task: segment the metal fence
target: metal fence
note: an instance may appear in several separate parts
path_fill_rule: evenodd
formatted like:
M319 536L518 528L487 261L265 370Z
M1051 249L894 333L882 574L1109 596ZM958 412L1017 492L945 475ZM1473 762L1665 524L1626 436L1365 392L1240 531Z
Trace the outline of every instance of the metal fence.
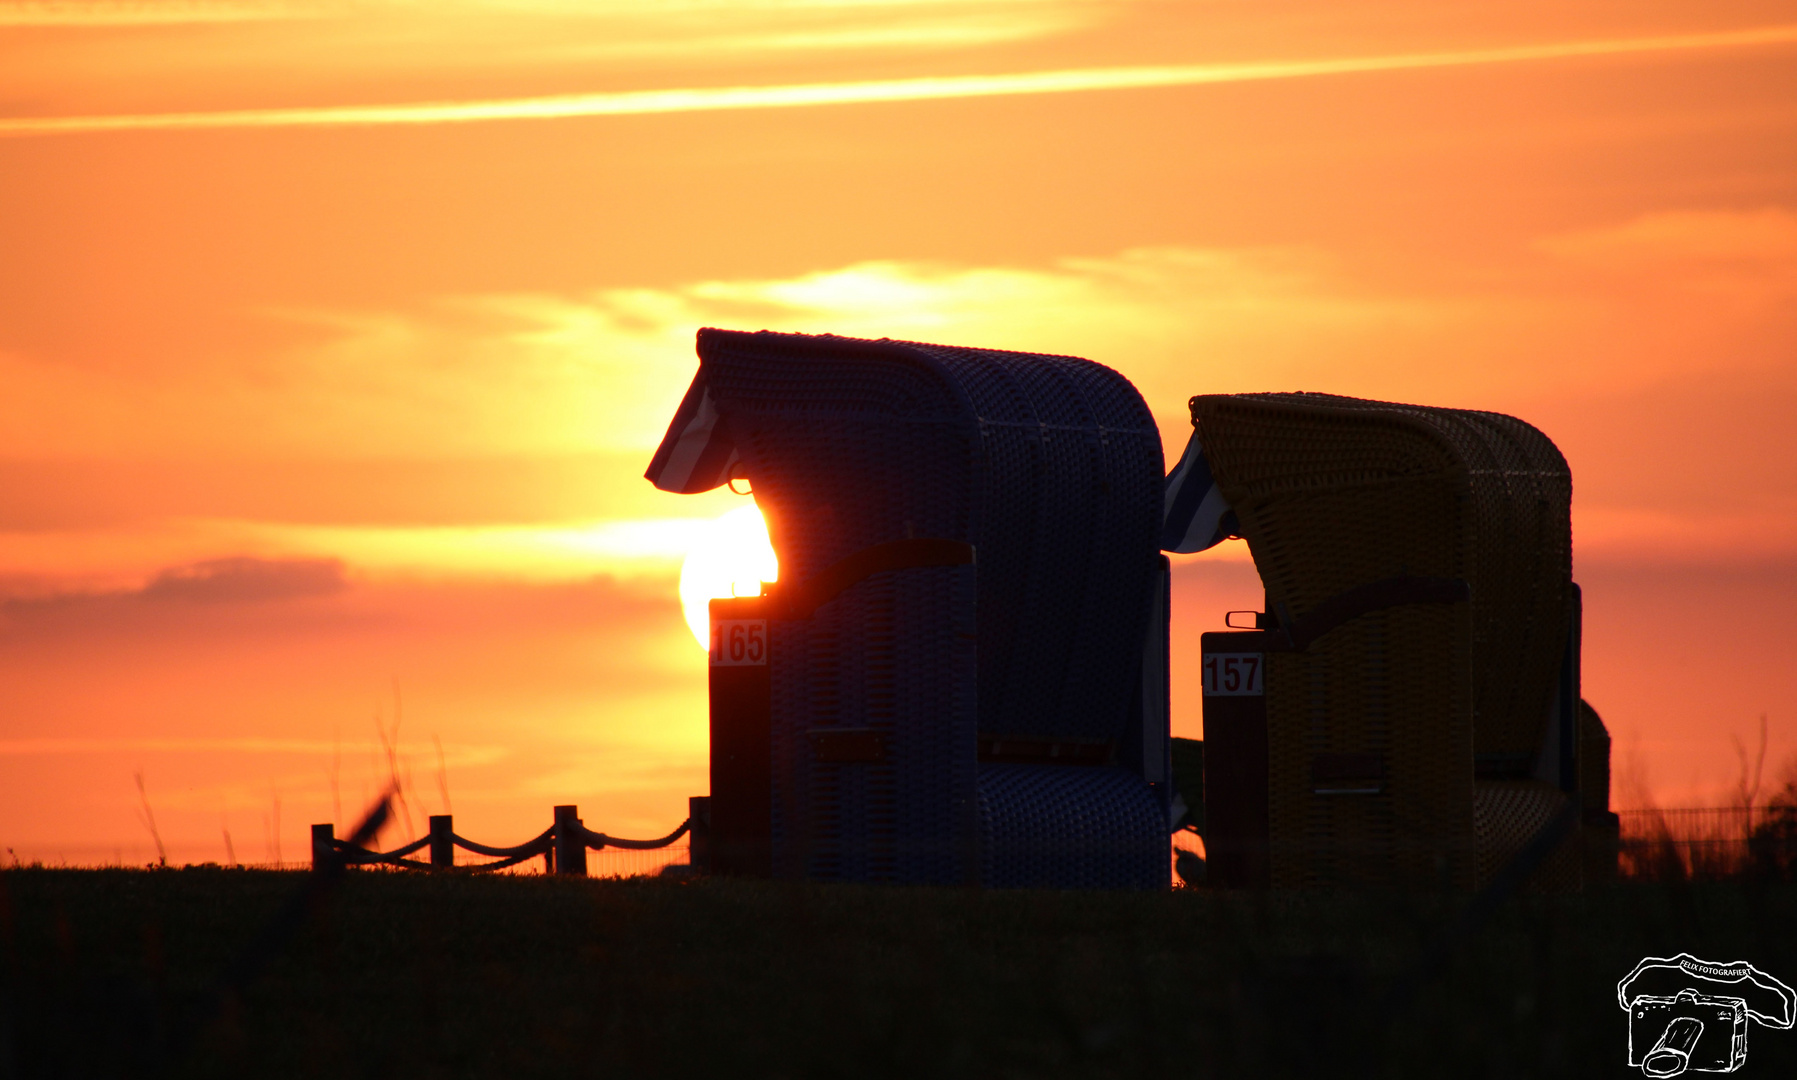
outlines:
M1725 879L1749 877L1790 878L1797 875L1797 806L1750 807L1647 809L1620 812L1619 871L1623 877L1639 879Z

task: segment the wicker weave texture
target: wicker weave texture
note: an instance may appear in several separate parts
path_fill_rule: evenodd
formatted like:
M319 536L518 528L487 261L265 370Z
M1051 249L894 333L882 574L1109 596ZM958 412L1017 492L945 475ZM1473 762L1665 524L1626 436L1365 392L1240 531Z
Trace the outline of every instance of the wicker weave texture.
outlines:
M1551 785L1532 781L1481 781L1475 786L1474 813L1480 880L1489 880L1535 836L1566 804L1567 796ZM1562 844L1533 876L1530 884L1538 890L1557 891L1578 888L1581 879L1578 843Z
M773 633L774 841L777 870L793 876L904 881L967 881L980 820L975 811L975 732L1118 740L1133 719L1145 623L1157 577L1161 471L1159 436L1139 395L1114 371L1081 359L881 341L708 330L700 334L700 355L712 394L768 522L784 581L801 581L871 545L912 536L966 540L977 549L977 568L883 573L849 589L807 620L776 623ZM889 732L884 763L813 762L807 732L833 725Z
M1475 753L1533 753L1539 746L1558 674L1570 609L1570 474L1558 452L1542 433L1508 416L1308 394L1253 394L1194 397L1193 414L1214 475L1240 520L1275 612L1294 620L1353 587L1401 575L1464 579L1471 585L1472 603L1452 607L1410 606L1361 617L1327 634L1303 654L1276 656L1269 667L1270 814L1275 885L1322 883L1364 876L1390 883L1450 882L1465 887L1482 878L1480 855L1505 845L1478 837L1479 824L1507 816L1475 818L1471 762ZM1386 793L1358 798L1314 794L1309 764L1321 754L1374 754L1388 763Z
M1140 395L1115 371L1082 359L893 342L702 330L699 349L720 413L737 441L786 575L800 580L860 548L912 535L967 540L979 551L979 710L981 731L1114 739L1129 710L1157 564L1162 460L1158 432Z
M880 573L855 585L809 619L774 622L772 728L774 779L773 832L777 874L813 879L961 883L973 869L965 864L973 804L976 765L970 748L975 737L974 567L944 567ZM872 729L883 736L886 758L877 762L822 762L814 760L810 732L832 728Z
M1463 605L1400 608L1367 615L1325 636L1304 653L1270 653L1266 692L1269 768L1268 803L1272 885L1279 887L1359 885L1470 886L1473 880L1471 736L1465 679L1411 676L1412 671L1465 671L1466 614ZM1385 766L1384 791L1377 795L1317 794L1312 763L1327 755L1375 755Z
M1193 408L1216 479L1235 508L1273 602L1286 604L1294 617L1354 585L1402 574L1463 578L1472 584L1472 703L1477 753L1535 751L1560 664L1571 600L1570 472L1551 440L1527 424L1500 414L1393 404L1317 394L1253 394L1194 397Z
M1152 791L1134 774L1122 768L980 765L978 792L981 838L982 881L997 887L1162 889L1168 885L1169 871L1164 812Z

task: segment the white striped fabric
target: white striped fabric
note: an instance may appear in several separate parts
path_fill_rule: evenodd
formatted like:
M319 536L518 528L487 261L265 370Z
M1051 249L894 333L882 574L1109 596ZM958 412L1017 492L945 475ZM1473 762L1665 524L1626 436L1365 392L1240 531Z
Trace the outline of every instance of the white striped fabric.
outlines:
M1179 553L1192 553L1207 549L1240 532L1236 516L1215 483L1201 447L1198 432L1194 431L1180 460L1165 481L1161 550Z
M695 376L645 474L658 489L675 493L698 493L716 488L729 480L731 467L739 460L737 450L726 433L706 384L705 374L702 368Z

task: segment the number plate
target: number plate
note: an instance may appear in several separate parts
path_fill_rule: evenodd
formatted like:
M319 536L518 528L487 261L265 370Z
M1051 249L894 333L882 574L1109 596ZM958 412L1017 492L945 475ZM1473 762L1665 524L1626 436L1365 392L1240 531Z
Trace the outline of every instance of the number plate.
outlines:
M1264 692L1264 678L1265 656L1260 653L1210 653L1203 656L1203 696L1262 696Z
M710 666L765 666L768 661L768 641L767 620L762 619L713 620L711 629Z

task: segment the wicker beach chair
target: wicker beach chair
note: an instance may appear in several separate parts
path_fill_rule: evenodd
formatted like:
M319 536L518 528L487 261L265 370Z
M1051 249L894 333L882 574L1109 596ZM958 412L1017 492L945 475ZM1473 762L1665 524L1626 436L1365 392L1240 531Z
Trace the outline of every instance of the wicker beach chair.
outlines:
M1265 647L1265 808L1259 849L1229 873L1283 887L1343 884L1469 888L1489 879L1561 809L1578 786L1578 590L1571 580L1570 473L1560 453L1540 431L1505 415L1301 394L1202 395L1191 400L1193 420L1216 482L1234 509L1267 591L1266 629L1246 635L1206 635L1206 651ZM1541 880L1564 885L1578 880L1577 845L1564 845L1545 868ZM1207 762L1232 752L1212 734L1207 698Z
M748 758L745 806L765 790L765 847L739 866L743 872L823 879L1035 886L1165 888L1168 880L1165 667L1166 573L1157 545L1163 467L1157 430L1137 392L1116 372L1082 359L900 342L705 329L699 335L700 377L738 475L752 485L780 561L780 580L765 597L713 602L714 620L765 620L771 650L759 676L713 667L713 828L727 831L736 781L719 779L721 754ZM720 678L762 688L766 704L745 710L742 725L720 712ZM694 431L713 421L696 405Z

